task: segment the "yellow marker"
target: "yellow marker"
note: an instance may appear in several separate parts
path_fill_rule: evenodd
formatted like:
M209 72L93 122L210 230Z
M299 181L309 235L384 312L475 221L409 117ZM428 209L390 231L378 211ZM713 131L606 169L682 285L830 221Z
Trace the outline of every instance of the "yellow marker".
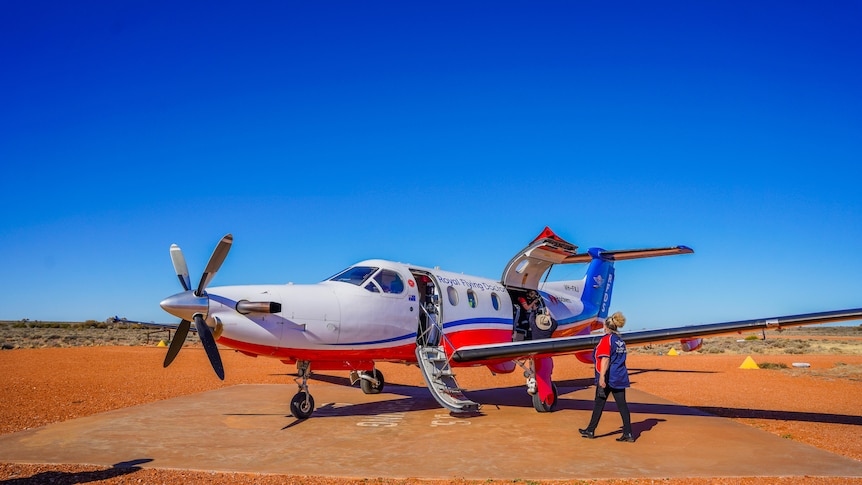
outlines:
M757 363L753 360L751 356L747 356L743 363L741 364L740 368L743 369L760 369L760 368Z
M167 345L164 340L161 340L157 345L157 347L166 347Z
M679 354L672 346L671 348L668 352L667 355L672 356L678 356Z

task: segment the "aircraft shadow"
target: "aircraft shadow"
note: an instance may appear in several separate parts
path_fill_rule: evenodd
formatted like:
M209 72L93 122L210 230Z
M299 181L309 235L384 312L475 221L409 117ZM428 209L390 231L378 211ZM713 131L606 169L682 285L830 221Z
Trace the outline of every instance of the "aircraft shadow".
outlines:
M631 413L636 414L679 416L711 416L727 418L746 418L856 425L862 426L862 416L827 413L813 413L773 410L700 406L688 406L672 403L664 404L642 403L629 401L628 405ZM489 389L466 392L467 397L484 405L495 405L532 408L532 399L521 386L505 388ZM557 383L559 398L555 411L569 410L592 411L594 403L593 399L582 399L566 398L566 394L593 386L592 379L576 379ZM619 412L612 398L606 402L605 412Z
M862 426L862 416L825 413L814 413L786 411L748 409L700 406L699 409L707 413L721 417L734 418L771 419L771 420L792 421L824 423Z
M358 404L327 403L318 407L310 420L328 418L366 416L378 416L393 413L433 410L445 411L435 400L424 386L389 385L385 388L384 394L400 396L398 398ZM523 386L509 386L511 387L483 389L465 392L466 397L487 408L491 406L504 407L533 408L532 399ZM585 383L593 381L585 378L557 383L559 398L555 411L570 410L591 411L593 407L593 399L568 399L563 395L590 387ZM655 404L629 403L631 413L650 414L710 416L709 413L690 407L673 404ZM605 412L617 412L616 404L609 400L605 408ZM478 413L467 415L450 414L454 417L467 417L472 418L483 415L481 408ZM286 429L302 424L305 420L295 420L281 429ZM571 387L568 383L576 384Z
M358 387L358 385L352 385L349 378L346 377L334 376L323 374L316 374L312 373L309 377L309 381L316 381L349 387ZM287 373L283 374L268 374L271 376L279 376L288 378L292 380L299 377L297 373Z
M146 459L137 459L118 463L107 469L87 472L70 472L48 471L38 473L29 477L0 480L0 484L7 485L30 485L50 483L55 484L75 484L95 482L99 482L134 473L142 469L139 465L154 461L148 458Z
M862 425L862 416L834 414L701 406L687 406L673 403L661 404L629 402L629 410L634 414L677 416L710 416L730 418L748 418L858 425ZM376 416L394 413L433 410L444 412L425 386L387 384L382 394L396 397L380 401L354 404L328 403L320 405L310 420L354 416ZM466 390L465 396L485 407L497 406L533 408L532 399L523 386L510 386L508 387ZM592 387L595 383L591 377L556 382L559 398L555 410L592 411L594 400L566 398L566 394ZM328 375L313 375L310 379L348 387L357 387L356 392L361 393L357 385L351 385L348 378ZM662 419L649 418L641 422L642 429L633 429L637 432L647 431ZM606 403L605 412L619 412L612 398ZM305 420L296 420L281 429L286 429L302 424ZM454 417L474 417L483 415L481 408L478 413L467 416L450 413ZM668 372L656 369L639 369L640 372ZM702 372L698 371L669 371L674 372ZM255 414L231 414L249 416ZM289 414L285 414L288 419L293 417Z
M629 376L641 374L646 373L669 373L692 374L713 374L718 373L715 371L684 370L673 370L653 368L654 369L650 369L628 368Z
M310 382L311 380L349 387L354 387L359 388L358 384L356 385L352 385L349 378L345 377L325 375L323 374L312 374L309 378ZM384 386L387 388L390 386L388 384ZM385 382L385 375L384 380Z
M685 416L712 416L726 418L744 418L761 419L855 425L862 426L862 416L827 413L815 413L773 410L701 406L686 406L678 404L660 404L628 402L629 409L632 414L643 414ZM561 410L565 409L591 411L593 407L593 400L575 399L568 399L562 395L578 389L565 389L558 386L559 393L561 396L555 410ZM611 397L606 403L605 412L619 412Z

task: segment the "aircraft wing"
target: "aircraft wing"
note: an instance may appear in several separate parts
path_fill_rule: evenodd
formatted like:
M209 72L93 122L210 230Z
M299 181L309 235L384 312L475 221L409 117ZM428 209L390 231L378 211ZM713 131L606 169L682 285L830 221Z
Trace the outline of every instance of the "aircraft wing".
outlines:
M115 317L111 317L112 322L117 323L121 323L134 324L157 328L177 329L180 323L167 323L147 322L131 320L124 317L113 316ZM193 326L190 330L192 331L196 331Z
M829 323L862 319L862 308L851 309L747 320L628 332L620 332L627 345L637 345L670 341L688 338L704 337L787 327ZM463 346L452 353L452 360L461 363L512 359L542 355L568 354L592 349L597 345L602 336L597 334L482 345Z

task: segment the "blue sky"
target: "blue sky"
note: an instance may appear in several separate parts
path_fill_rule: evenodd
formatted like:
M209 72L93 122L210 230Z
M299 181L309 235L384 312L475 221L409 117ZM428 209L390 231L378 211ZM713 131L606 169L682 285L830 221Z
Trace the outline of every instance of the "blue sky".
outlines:
M626 313L631 329L704 323L862 306L862 189L862 4L856 1L812 2L253 2L4 2L0 9L0 167L0 319L101 320L114 314L147 321L173 322L157 303L180 289L168 257L171 242L182 246L195 281L221 235L233 233L235 245L212 285L319 281L360 260L379 257L498 279L507 261L547 225L578 246L618 249L686 244L696 254L618 263L612 308ZM584 267L556 268L551 277L580 278Z

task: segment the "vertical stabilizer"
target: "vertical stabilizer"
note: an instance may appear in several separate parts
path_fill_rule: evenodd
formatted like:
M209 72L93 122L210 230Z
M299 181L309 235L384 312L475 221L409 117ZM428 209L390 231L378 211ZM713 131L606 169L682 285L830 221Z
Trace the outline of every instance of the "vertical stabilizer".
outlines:
M610 307L614 276L614 264L612 260L603 257L604 250L597 248L591 248L587 251L592 258L585 277L584 288L581 299L584 306L584 315L597 315L599 319L604 319L607 315Z

